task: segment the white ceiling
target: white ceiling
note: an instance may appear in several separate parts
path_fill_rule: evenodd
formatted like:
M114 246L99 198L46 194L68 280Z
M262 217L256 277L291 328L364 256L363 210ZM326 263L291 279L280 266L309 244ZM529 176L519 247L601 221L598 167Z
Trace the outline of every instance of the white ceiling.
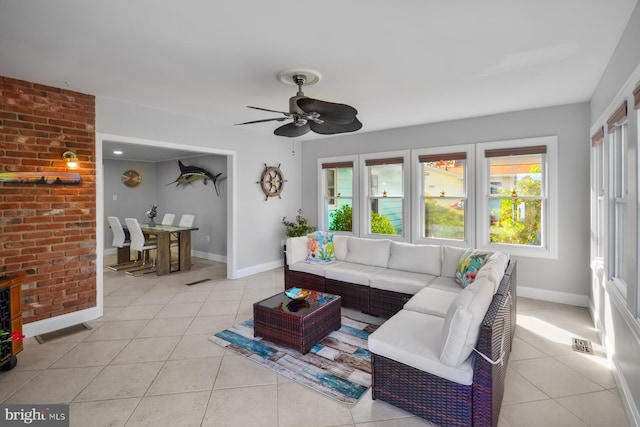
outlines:
M224 125L278 116L245 108L249 105L284 111L297 88L279 83L277 73L288 68L309 68L321 72L321 82L304 89L308 97L352 105L358 109L364 132L589 100L635 6L637 0L384 0L285 0L183 0L116 0L103 2L80 0L0 0L0 75L202 117ZM258 133L271 133L281 122L243 126ZM312 133L300 139L319 137Z

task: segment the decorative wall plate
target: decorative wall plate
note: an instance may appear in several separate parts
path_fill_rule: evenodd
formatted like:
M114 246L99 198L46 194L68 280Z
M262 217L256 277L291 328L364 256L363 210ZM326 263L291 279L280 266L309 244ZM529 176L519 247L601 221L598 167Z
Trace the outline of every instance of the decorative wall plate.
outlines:
M280 194L286 181L280 168L280 164L277 166L268 166L265 162L265 168L261 175L260 181L255 182L260 184L262 190L265 195L265 202L269 197L273 197L277 196L281 198Z
M135 187L139 185L142 179L140 175L137 171L133 170L126 170L121 176L122 181L125 186L130 187Z

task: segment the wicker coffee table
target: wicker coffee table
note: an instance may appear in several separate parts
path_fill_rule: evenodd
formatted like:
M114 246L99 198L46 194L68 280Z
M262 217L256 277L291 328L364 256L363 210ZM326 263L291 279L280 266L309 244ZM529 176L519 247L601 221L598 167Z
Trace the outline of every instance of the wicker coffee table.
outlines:
M316 344L334 330L338 330L341 326L341 296L312 291L310 295L305 301L294 301L287 297L284 293L280 293L258 302L254 303L254 336L261 337L266 340L293 348L305 354Z

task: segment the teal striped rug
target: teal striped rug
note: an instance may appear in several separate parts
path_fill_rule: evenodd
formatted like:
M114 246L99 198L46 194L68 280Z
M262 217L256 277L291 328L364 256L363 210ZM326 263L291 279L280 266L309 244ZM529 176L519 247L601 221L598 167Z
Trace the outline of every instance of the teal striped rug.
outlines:
M269 342L259 337L253 337L253 318L229 329L223 330L210 337L209 340L295 381L341 402L349 404L355 403L371 387L371 356L367 346L367 338L378 326L342 316L342 326L338 331L334 331L304 355L292 349Z

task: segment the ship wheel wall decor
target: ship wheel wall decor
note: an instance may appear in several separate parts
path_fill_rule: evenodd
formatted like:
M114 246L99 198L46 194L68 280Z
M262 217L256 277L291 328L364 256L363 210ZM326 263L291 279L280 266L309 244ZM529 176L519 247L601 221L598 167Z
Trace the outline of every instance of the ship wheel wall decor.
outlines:
M276 197L281 198L280 195L286 181L280 168L280 164L277 166L269 166L265 163L265 168L261 175L260 181L257 181L265 195L265 202L270 197Z

